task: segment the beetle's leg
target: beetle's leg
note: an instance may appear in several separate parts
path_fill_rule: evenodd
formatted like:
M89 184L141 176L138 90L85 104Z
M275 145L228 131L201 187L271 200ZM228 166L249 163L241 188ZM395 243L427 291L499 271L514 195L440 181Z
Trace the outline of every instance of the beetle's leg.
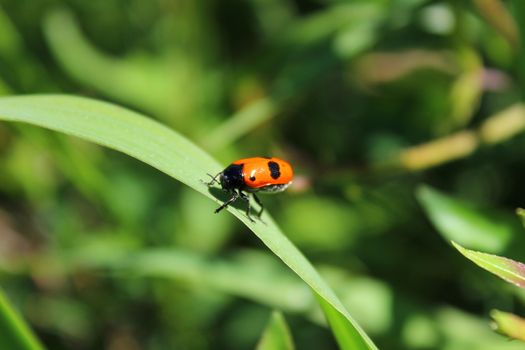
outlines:
M250 199L248 195L239 190L238 192L241 199L242 199L247 203L247 207L246 214L250 221L254 222L256 221L252 219L251 214L251 208Z
M220 183L219 182L217 179L221 174L223 172L219 172L218 174L214 176L208 173L206 174L212 178L213 179L209 182L205 182L203 181L206 185L210 186L216 183Z
M256 202L260 207L261 208L258 214L256 215L260 218L264 210L264 207L262 203L258 197L257 197L255 193L253 193L253 196Z
M246 194L239 190L240 197L245 201L247 205L246 214L250 221L254 222L256 221L252 219L251 212L251 205L249 195Z
M223 203L220 207L215 210L215 213L217 213L219 212L228 206L232 203L238 198L239 198L239 194L237 192L233 192L233 194L231 198L227 201Z

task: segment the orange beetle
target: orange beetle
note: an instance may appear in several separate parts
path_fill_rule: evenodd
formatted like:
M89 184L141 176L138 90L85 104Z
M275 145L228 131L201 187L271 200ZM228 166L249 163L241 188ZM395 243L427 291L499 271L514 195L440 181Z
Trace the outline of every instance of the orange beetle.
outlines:
M251 207L249 197L245 192L250 192L261 208L257 216L260 217L264 209L262 203L254 192L275 193L282 192L292 183L293 177L293 169L289 163L278 158L272 157L251 157L237 160L233 162L226 168L215 176L208 174L213 179L206 185L210 186L218 182L224 190L232 194L232 197L215 210L216 214L239 198L247 202L247 209L246 214L251 221L255 221L251 218Z

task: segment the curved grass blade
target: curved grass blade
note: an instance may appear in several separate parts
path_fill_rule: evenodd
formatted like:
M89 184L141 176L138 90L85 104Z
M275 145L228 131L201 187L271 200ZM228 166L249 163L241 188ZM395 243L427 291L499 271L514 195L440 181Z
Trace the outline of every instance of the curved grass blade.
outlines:
M281 312L274 311L271 316L267 326L258 344L257 345L256 350L295 350L291 334L284 318Z
M476 264L484 269L513 284L522 288L525 288L525 264L515 261L511 259L490 254L475 251L467 249L454 242L451 242L458 251Z
M191 142L174 131L154 121L139 114L111 104L85 98L61 95L33 95L6 97L0 98L0 120L28 123L82 138L121 152L140 160L169 175L208 197L215 200L214 189L209 190L202 182L207 173L214 174L219 172L223 167L210 156ZM228 210L247 226L282 260L313 289L333 312L340 313L346 320L346 326L355 333L355 350L366 349L377 349L374 344L348 312L336 295L324 281L310 263L285 235L280 230L270 216L266 213L261 217L265 224L259 222L252 223L241 210L230 206ZM214 215L211 213L202 213L202 215ZM222 192L215 188L217 193Z
M50 12L44 19L44 34L51 50L58 62L72 77L112 98L144 109L152 113L163 115L170 111L169 104L173 102L174 88L173 79L166 79L167 65L160 61L156 62L151 62L146 59L136 60L129 58L118 59L107 55L97 50L83 35L74 17L69 11L62 9ZM149 89L142 89L147 82Z
M0 291L0 349L21 350L45 350L33 334L29 327L24 322L13 308L1 290Z

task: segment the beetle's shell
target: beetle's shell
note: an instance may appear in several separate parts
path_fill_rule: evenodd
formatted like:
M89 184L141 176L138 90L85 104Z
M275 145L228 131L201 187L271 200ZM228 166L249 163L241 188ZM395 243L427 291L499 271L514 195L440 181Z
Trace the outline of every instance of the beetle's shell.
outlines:
M287 162L281 159L273 157L254 157L236 160L231 164L235 165L242 166L242 173L245 186L245 190L252 192L260 191L267 192L280 192L286 189L291 184L294 175L291 165Z

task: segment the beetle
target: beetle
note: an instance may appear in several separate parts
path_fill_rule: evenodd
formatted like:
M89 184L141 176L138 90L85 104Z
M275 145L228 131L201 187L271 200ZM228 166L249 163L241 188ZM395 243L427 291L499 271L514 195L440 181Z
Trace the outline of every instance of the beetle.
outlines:
M211 186L217 182L223 190L231 194L231 197L215 210L216 214L240 198L247 203L247 207L246 214L250 221L254 222L251 216L251 208L249 196L250 193L261 208L257 215L259 219L264 210L264 206L255 193L257 192L266 193L278 193L283 191L291 185L294 176L292 166L287 162L281 159L274 157L252 157L237 160L233 162L222 171L215 175L207 174L213 179L206 185Z

